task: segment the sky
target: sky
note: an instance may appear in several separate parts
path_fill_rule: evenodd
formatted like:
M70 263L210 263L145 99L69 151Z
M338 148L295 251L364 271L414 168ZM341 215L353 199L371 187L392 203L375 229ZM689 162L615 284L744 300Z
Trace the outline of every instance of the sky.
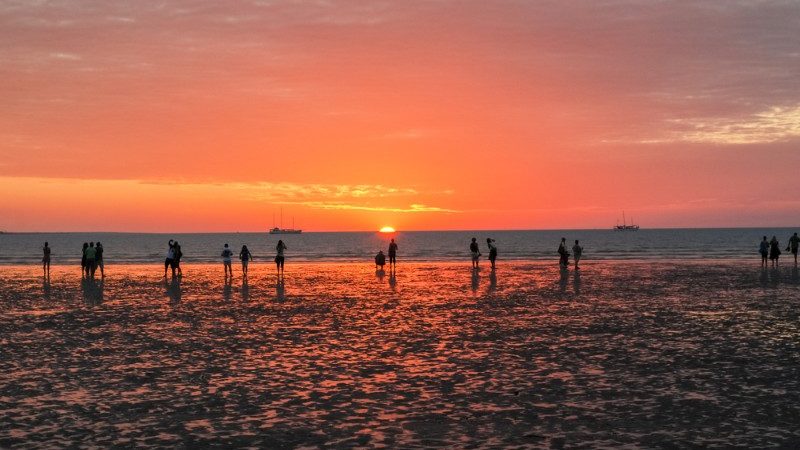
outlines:
M349 0L155 1L4 0L0 10L0 231L260 231L281 222L311 231L376 230L387 224L400 230L479 229L609 228L626 216L644 227L795 226L800 218L800 2L760 0L676 1L603 0L505 1L353 1Z

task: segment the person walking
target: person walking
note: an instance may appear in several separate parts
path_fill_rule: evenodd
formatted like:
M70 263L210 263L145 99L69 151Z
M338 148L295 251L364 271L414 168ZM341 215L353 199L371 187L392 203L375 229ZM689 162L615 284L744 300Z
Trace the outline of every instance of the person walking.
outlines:
M240 252L239 257L242 264L242 268L243 276L247 278L248 272L248 263L254 258L246 245L243 245Z
M232 280L232 256L233 254L229 247L230 246L225 242L221 256L223 260L226 281L229 276Z
M489 250L489 254L488 259L490 260L491 266L491 270L495 270L495 263L497 256L497 248L495 243L495 239L487 238L487 243Z
M768 259L770 248L770 244L767 238L767 236L763 236L763 238L759 246L759 252L761 255L761 261L762 267L768 267Z
M284 271L284 267L285 257L284 252L287 248L287 247L282 240L279 240L276 246L277 255L275 259L277 271L281 273Z
M396 255L398 247L398 246L393 238L392 237L390 244L389 243L388 253L390 269L392 266L396 266Z
M175 278L175 272L174 259L175 253L174 242L171 238L168 242L168 249L164 263L164 278L167 278L167 272L168 268L172 268L172 277Z
M48 276L50 271L51 257L51 249L49 246L48 242L45 242L43 249L43 259L42 257L43 271L45 276Z
M569 253L567 249L566 239L562 236L558 251L560 258L559 265L563 268L568 268L569 260Z
M575 240L575 245L572 247L574 260L575 264L575 269L578 270L579 268L579 262L581 258L582 254L583 248L579 243L579 240Z
M777 240L776 236L773 236L770 242L770 248L769 257L772 262L772 266L775 267L777 266L779 257L781 253L779 241Z
M787 249L794 257L794 264L797 265L798 263L798 249L800 246L800 238L796 231L789 239L789 244Z
M469 247L471 256L472 264L472 268L475 269L479 268L479 259L481 255L479 249L477 242L477 238L473 237Z
M97 242L95 246L96 254L96 267L100 269L101 273L101 278L105 279L104 272L104 262L103 260L104 248L100 242Z

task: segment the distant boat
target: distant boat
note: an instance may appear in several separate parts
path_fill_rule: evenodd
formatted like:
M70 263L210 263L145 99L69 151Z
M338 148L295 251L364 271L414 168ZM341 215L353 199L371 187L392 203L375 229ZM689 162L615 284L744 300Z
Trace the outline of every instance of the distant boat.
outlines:
M292 220L293 224L292 228L282 228L282 207L281 209L281 227L275 226L268 230L269 234L298 234L302 233L302 229L294 229L294 217ZM274 221L274 213L273 215L273 223Z
M619 231L638 231L640 227L638 225L631 223L633 224L626 224L626 220L624 210L623 212L623 223L624 224L620 225L619 224L615 225L614 230Z

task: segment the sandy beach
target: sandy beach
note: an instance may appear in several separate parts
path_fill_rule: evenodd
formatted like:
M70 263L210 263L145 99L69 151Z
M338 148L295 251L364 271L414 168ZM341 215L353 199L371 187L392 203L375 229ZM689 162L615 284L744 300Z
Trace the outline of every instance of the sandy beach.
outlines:
M0 270L0 447L39 448L134 446L190 448L200 446L271 448L361 447L448 448L765 446L800 446L800 275L788 262L777 269L760 269L757 260L710 262L587 261L580 272L561 272L554 263L530 262L501 263L494 275L486 265L475 275L467 263L401 264L395 275L377 274L370 264L290 264L281 282L270 264L252 264L248 282L243 284L238 265L231 285L224 283L221 265L187 265L182 280L164 280L159 265L109 266L104 282L81 282L79 267L54 266L48 283L37 266L7 266Z

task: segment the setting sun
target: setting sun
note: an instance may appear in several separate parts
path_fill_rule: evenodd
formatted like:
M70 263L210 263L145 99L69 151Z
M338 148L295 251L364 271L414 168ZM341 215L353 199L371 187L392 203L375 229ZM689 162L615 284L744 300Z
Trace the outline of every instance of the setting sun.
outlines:
M394 233L395 231L396 230L392 227L388 226L385 226L379 230L382 233Z

